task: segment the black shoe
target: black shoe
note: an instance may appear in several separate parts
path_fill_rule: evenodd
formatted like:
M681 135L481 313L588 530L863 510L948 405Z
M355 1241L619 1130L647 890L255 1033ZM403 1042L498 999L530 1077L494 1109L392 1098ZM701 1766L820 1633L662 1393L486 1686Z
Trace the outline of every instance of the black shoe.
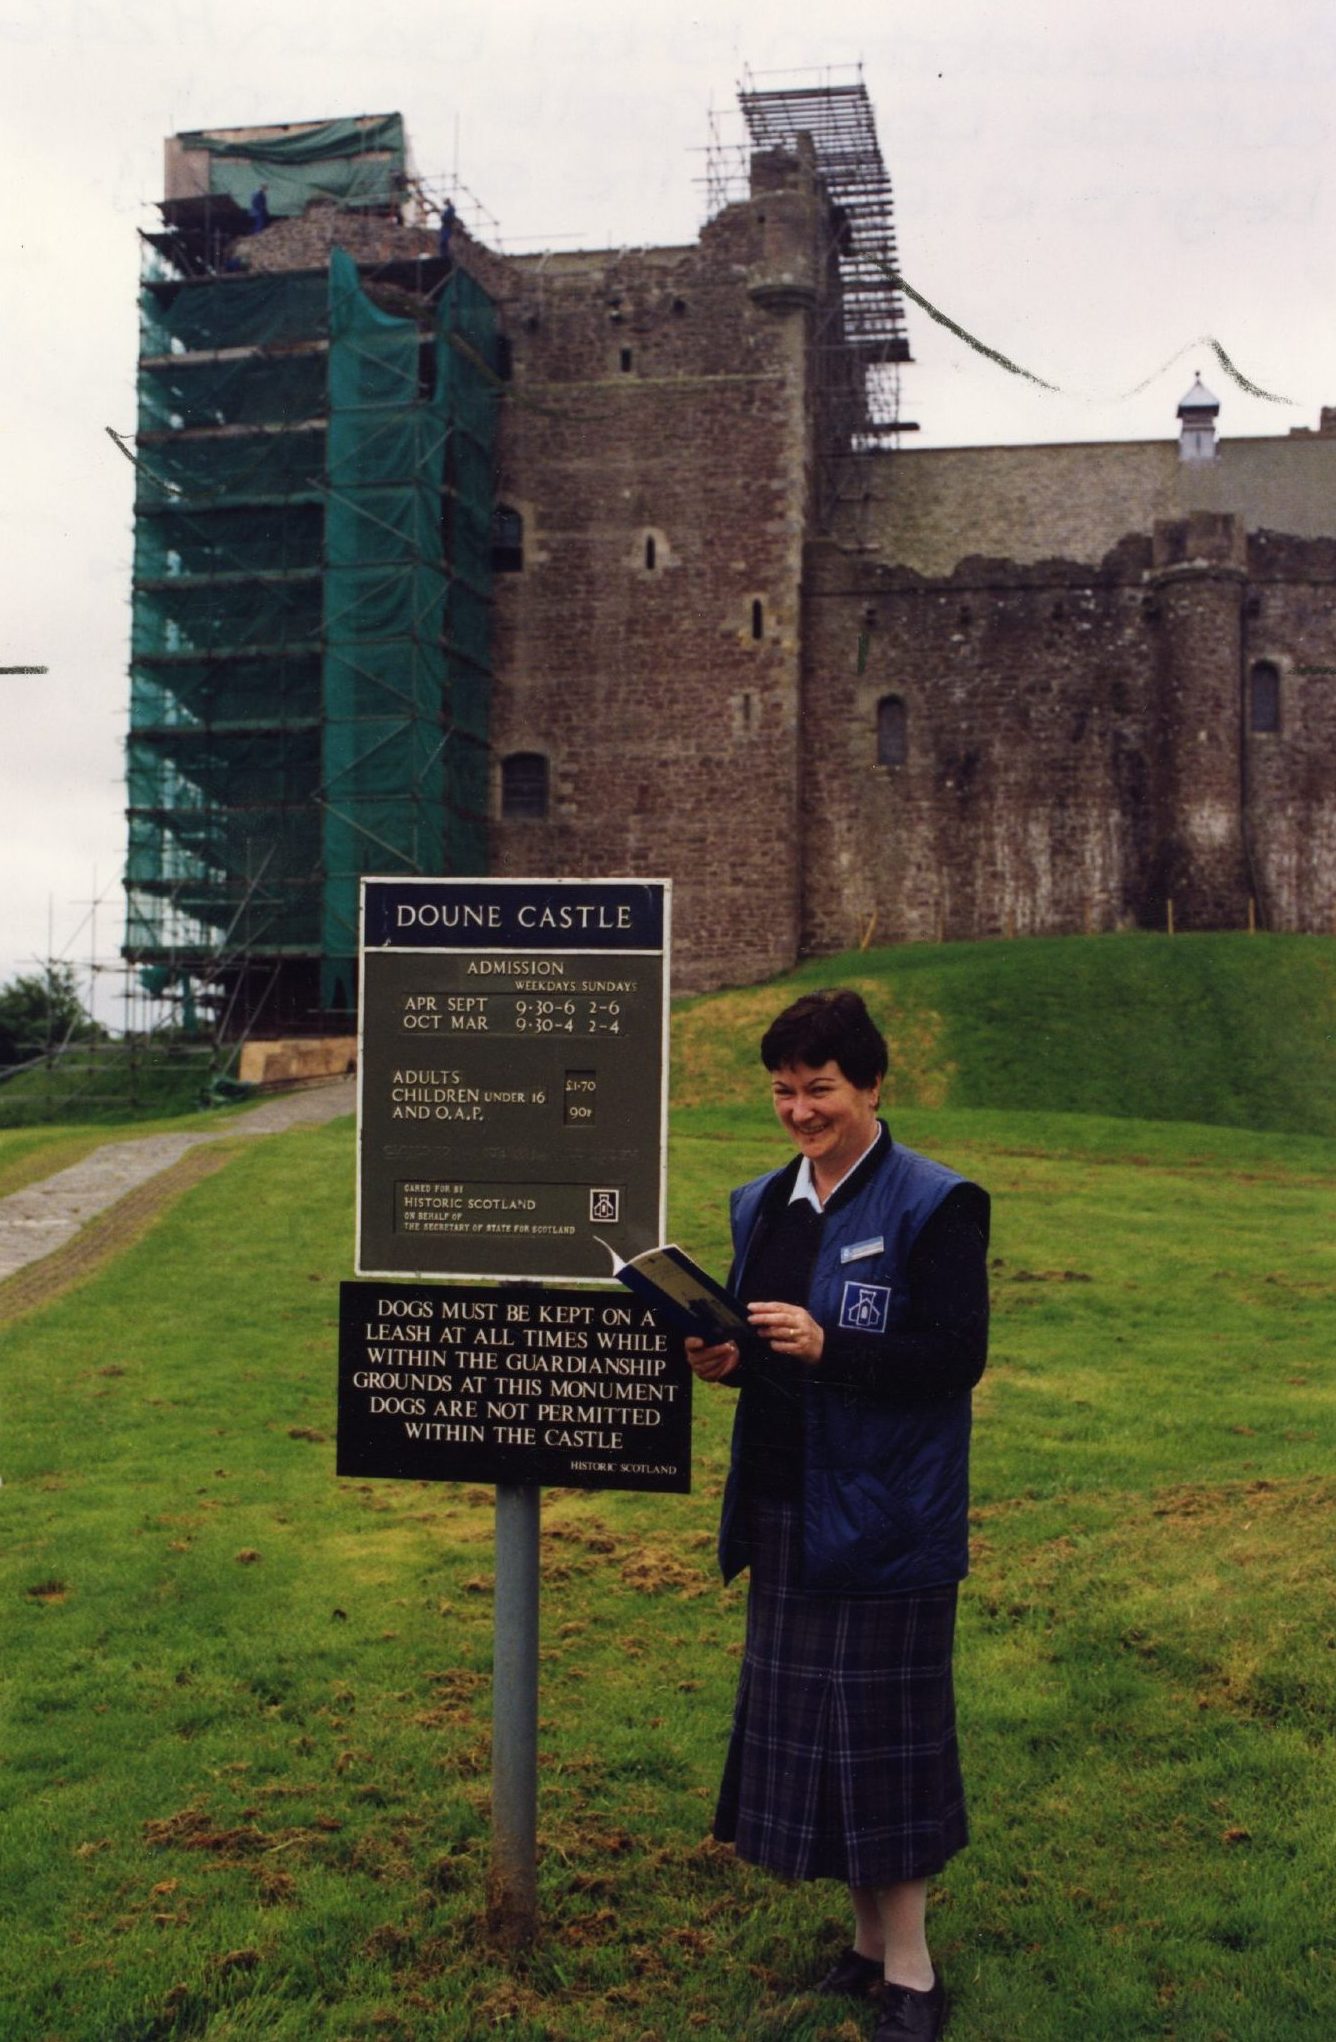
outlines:
M941 1981L938 1977L930 1989L920 1990L887 1982L880 1997L881 2013L871 2042L936 2042L945 2029L947 2014L947 1998Z
M819 1994L864 1997L883 1983L883 1965L881 1961L863 1956L850 1945L814 1988Z

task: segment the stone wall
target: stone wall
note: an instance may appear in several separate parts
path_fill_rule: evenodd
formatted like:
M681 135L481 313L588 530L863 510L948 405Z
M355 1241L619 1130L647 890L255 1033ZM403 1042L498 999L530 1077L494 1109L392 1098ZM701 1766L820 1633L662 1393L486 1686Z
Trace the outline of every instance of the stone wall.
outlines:
M877 940L965 938L1144 925L1186 928L1246 927L1251 906L1262 927L1327 931L1336 926L1336 542L1246 533L1240 518L1198 511L1128 535L1093 569L1081 561L963 558L948 575L929 577L829 542L809 549L804 726L822 738L804 746L804 949L837 950L874 931ZM1279 672L1278 729L1252 729L1251 675L1260 660ZM904 703L904 762L878 763L878 705L890 696Z
M1167 431L1164 440L998 447L918 448L848 458L840 472L841 518L835 532L845 544L930 575L946 575L968 556L981 555L1032 563L1056 556L1095 566L1129 533L1148 535L1157 521L1185 518L1199 510L1234 513L1248 531L1271 530L1308 538L1329 535L1336 526L1336 434L1222 440L1213 461L1181 462L1176 437Z
M843 552L832 543L811 551L808 596L808 726L823 735L804 749L805 892L804 949L843 948L871 931L878 942L1073 932L1134 918L1148 857L1146 798L1150 674L1142 584L1129 562L1096 578L1070 561L1027 567L981 559L963 562L954 575L932 580ZM904 763L878 762L878 704L895 696L904 706Z

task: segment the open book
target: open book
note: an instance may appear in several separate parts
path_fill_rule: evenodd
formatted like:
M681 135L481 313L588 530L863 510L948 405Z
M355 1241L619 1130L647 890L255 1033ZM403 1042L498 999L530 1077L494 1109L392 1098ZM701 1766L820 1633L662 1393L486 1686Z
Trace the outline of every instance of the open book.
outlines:
M699 1336L714 1345L749 1331L745 1306L673 1243L649 1249L625 1262L602 1237L594 1236L611 1256L615 1276L649 1305L669 1317L681 1333Z

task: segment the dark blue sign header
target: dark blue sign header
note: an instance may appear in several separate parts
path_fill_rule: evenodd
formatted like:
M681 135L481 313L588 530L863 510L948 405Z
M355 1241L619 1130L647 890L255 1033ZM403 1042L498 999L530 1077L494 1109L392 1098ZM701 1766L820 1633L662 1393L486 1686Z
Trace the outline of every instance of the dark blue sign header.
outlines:
M484 879L367 878L363 883L363 944L366 949L476 949L604 951L662 951L664 943L666 881L503 881Z

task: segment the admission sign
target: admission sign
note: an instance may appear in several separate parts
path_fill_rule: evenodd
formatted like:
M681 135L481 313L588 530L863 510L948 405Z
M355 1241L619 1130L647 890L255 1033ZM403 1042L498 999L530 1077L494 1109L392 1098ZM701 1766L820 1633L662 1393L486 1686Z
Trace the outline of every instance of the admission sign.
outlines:
M610 1249L625 1260L664 1236L667 1099L667 880L364 879L359 1064L358 1273L588 1283L612 1276Z

